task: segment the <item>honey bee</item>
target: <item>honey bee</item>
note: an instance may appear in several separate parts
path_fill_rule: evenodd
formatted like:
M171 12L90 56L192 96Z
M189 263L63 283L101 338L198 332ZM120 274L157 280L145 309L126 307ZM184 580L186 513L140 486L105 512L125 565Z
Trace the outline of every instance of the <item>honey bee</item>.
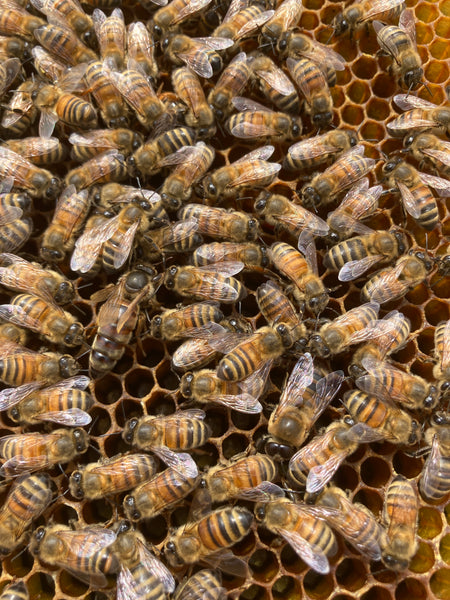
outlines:
M90 42L93 32L93 22L90 16L86 14L76 0L31 0L31 4L38 10L47 16L49 23L60 24L65 27L69 27L75 31L86 43Z
M192 492L198 482L198 470L195 462L188 453L176 453L177 460L171 462L175 464L155 475L148 481L140 485L133 490L132 494L125 497L123 505L125 514L131 521L136 522L142 519L149 519L172 507Z
M135 62L144 73L154 82L158 79L159 73L158 65L154 55L154 46L155 46L151 32L145 26L142 22L137 21L129 24L127 28L127 54L128 58Z
M281 112L275 112L250 99L241 97L237 97L232 100L234 106L242 112L233 115L228 119L227 126L231 134L235 137L245 139L264 140L276 142L298 139L302 131L302 124L300 119Z
M175 65L180 66L184 64L201 77L206 78L212 77L214 73L219 72L223 66L223 61L217 51L225 49L233 45L233 41L228 39L219 37L193 38L180 34L177 34L168 36L162 43L162 48L170 61Z
M344 404L354 419L365 424L381 433L383 439L394 444L413 445L420 439L420 424L407 413L394 405L389 398L383 395L383 398L357 390L353 390L344 394Z
M195 331L207 324L213 322L217 323L223 319L223 314L217 306L211 303L205 302L193 304L176 309L167 310L161 314L153 317L151 321L150 331L153 338L171 341L190 336L193 330Z
M4 588L0 596L0 600L29 600L29 595L28 590L25 584L22 580L17 580Z
M18 37L14 36L0 36L0 55L4 58L15 57L23 59L27 50L27 46L26 42Z
M315 392L311 398L305 398L304 393L307 387L312 383L314 370L311 354L305 353L298 361L294 367L285 385L278 404L270 417L267 432L277 440L299 448L303 443L317 419L327 407L337 392L344 378L342 370L331 373L318 381Z
M187 111L184 115L184 119L187 126L198 129L198 136L201 138L211 137L215 133L216 129L214 121L215 119L213 111L207 103L205 95L199 79L197 75L187 67L182 67L172 72L172 80L173 88L175 92L187 107Z
M204 267L182 266L173 266L168 268L164 276L164 284L169 291L173 290L179 295L191 298L203 300L213 300L229 304L241 299L245 296L246 292L244 286L235 278L231 276L238 273L243 269L243 263L235 262L226 262L224 263L218 263Z
M149 228L159 227L163 224L169 222L169 218L162 204L159 194L149 189L139 188L112 182L100 186L94 190L93 201L106 211L103 215L109 215L115 207L121 207L133 203L141 206L149 220Z
M164 551L168 561L174 567L186 564L195 564L203 560L211 560L223 558L220 564L221 568L228 571L233 567L233 572L242 575L247 569L247 565L230 553L224 553L223 550L229 548L244 538L249 532L253 523L253 515L247 508L239 506L220 508L203 517L197 521L190 522L180 527L170 536L169 540L165 545Z
M57 138L51 137L47 138L39 137L27 137L20 140L9 140L3 145L21 155L37 166L51 165L60 162L65 158L66 152L65 148Z
M11 98L4 109L1 121L1 126L7 130L8 134L14 137L21 137L28 133L38 114L38 112L31 98L31 94L36 88L36 82L32 79L28 79L20 84L15 91L11 93Z
M86 46L72 29L68 28L66 24L42 24L33 32L39 43L49 52L65 64L73 66L82 63L88 63L97 59L95 52Z
M343 461L355 451L361 443L370 443L383 439L381 432L373 429L362 423L355 423L348 416L343 419L331 423L322 434L317 435L312 441L305 445L289 460L289 473L292 479L301 486L306 486L307 493L315 493L322 489L332 478Z
M21 545L27 536L27 532L33 521L39 517L48 506L52 498L51 479L47 473L31 475L25 475L14 482L10 491L0 511L0 555L5 556Z
M28 160L8 148L0 146L0 176L4 178L12 178L13 182L13 186L25 190L27 194L34 198L40 198L53 199L59 191L60 184L60 180L49 171L36 166Z
M127 169L124 156L115 150L110 150L92 158L81 165L70 170L65 177L64 182L66 187L73 185L78 191L96 184L104 183L112 181L120 181L126 178L127 174Z
M243 38L250 35L275 15L273 10L264 10L264 5L255 3L251 5L245 6L241 9L236 3L236 8L231 4L221 23L213 32L213 36L218 37L227 38L236 43Z
M131 524L127 521L120 521L117 528L117 537L113 547L115 555L120 559L121 569L117 579L117 600L164 600L175 588L175 581L169 570L150 551L147 547L144 536L131 528Z
M105 65L113 69L122 69L124 64L126 41L126 31L123 12L120 8L116 8L112 11L111 15L107 17L100 9L96 8L92 14L92 18L99 47L101 57Z
M192 264L198 267L225 261L239 261L243 263L246 268L259 267L264 267L268 265L268 258L266 248L255 243L247 242L237 243L239 242L214 242L209 244L203 244L194 251L192 255Z
M40 46L34 46L31 51L33 59L34 66L39 75L43 78L44 81L48 81L52 83L55 83L63 77L67 70L67 65L57 59L45 49ZM38 89L39 86L34 86Z
M334 35L339 36L349 31L351 36L354 32L375 19L385 22L390 22L399 16L404 7L404 0L363 0L362 2L354 3L346 8L335 17L332 24L334 31Z
M335 159L353 147L357 145L357 137L355 133L350 130L345 130L335 129L335 130L300 141L290 147L284 160L284 167L296 171L302 171L305 169L315 168L319 165L327 161L331 158Z
M180 127L165 132L140 147L127 161L130 176L149 176L158 172L162 167L161 161L184 146L191 146L195 140L196 134L193 129L185 127Z
M1 475L7 477L15 477L26 473L49 468L57 464L63 464L69 462L87 450L89 442L89 435L82 429L76 428L72 430L58 429L49 434L33 433L26 433L4 436L0 441L0 456L4 461L0 471Z
M148 233L141 244L146 246L144 253L146 260L152 262L158 261L158 259L168 253L172 254L188 252L202 243L203 239L197 232L198 225L196 220L185 220L172 223L168 225L153 230Z
M450 176L450 142L442 140L432 133L420 133L416 135L412 134L404 138L404 145L406 150L408 150L419 163L426 163L435 167L448 177Z
M378 206L378 200L382 193L383 189L381 185L370 187L368 178L363 178L351 188L344 197L338 208L328 213L327 222L331 230L329 236L330 240L335 243L347 238L353 233L364 234L372 233L371 229L359 221L369 216L374 213Z
M375 159L364 157L364 146L357 145L345 152L329 167L321 173L319 173L312 178L311 182L304 185L301 191L303 203L305 207L315 206L316 207L329 203L343 190L351 186L366 175L373 169L376 162Z
M113 494L118 494L133 488L150 479L155 473L157 469L156 459L146 454L139 453L100 460L95 463L90 463L71 473L69 483L70 492L73 497L79 500L87 499L92 500Z
M20 71L22 66L22 64L19 58L16 57L12 58L8 58L2 61L0 65L0 95L2 96L9 88L12 85Z
M256 240L259 234L259 229L257 220L241 211L228 210L218 207L211 207L200 204L188 204L179 210L178 215L179 219L193 219L197 221L198 225L198 232L209 237L217 238L222 241L243 242L252 241Z
M83 133L72 133L69 137L69 142L72 144L71 157L75 160L81 163L91 159L100 154L109 150L116 150L126 157L139 148L142 144L143 139L141 134L124 128L118 128L116 129L105 129L95 130Z
M205 444L212 434L210 427L204 422L205 414L202 410L191 409L177 412L171 415L163 416L146 416L139 419L133 418L126 422L122 436L125 442L131 444L139 449L148 450L159 449L164 446L173 450L186 450L199 447Z
M2 341L3 347L3 356L0 362L0 380L9 385L16 386L37 381L41 381L47 384L53 383L61 379L65 379L76 375L81 367L71 355L63 355L51 352L45 352L37 353L20 346L13 347L9 352L6 344Z
M428 273L434 265L424 252L420 251L416 252L410 251L410 253L398 259L395 266L380 271L369 280L367 282L361 290L361 297L364 302L368 300L382 304L391 301L405 295L408 291L416 286L426 279Z
M306 230L301 233L299 240L299 248L301 248L304 256L294 248L285 242L277 242L273 243L268 254L277 270L289 279L293 284L292 294L302 309L306 306L306 308L316 314L320 313L327 306L329 299L328 294L324 285L318 276L316 258L316 251L312 236Z
M383 167L383 172L387 179L389 185L394 189L399 189L404 207L407 213L411 215L418 224L425 229L430 230L434 229L440 221L438 206L437 202L428 186L434 187L441 196L450 195L450 183L445 179L420 172L402 160L399 156L388 161Z
M431 451L425 463L419 482L419 489L422 495L427 501L436 502L440 502L446 497L450 490L448 473L450 468L450 424L447 413L436 412L432 416L432 426L427 429L425 433L425 440L430 447L431 445Z
M121 563L111 547L117 537L113 531L97 526L86 527L74 530L65 525L55 524L46 527L40 526L34 533L30 543L30 550L41 562L62 568L78 579L97 588L106 587L107 583L106 575L118 573Z
M440 386L441 392L448 390L448 383L450 380L450 321L445 321L438 324L435 330L434 339L434 351L436 363L433 369L433 375L438 380L444 380Z
M316 63L308 58L295 59L288 57L286 63L293 79L305 98L306 102L304 106L304 110L310 117L313 124L320 129L329 125L333 118L333 100L330 93L327 81L323 73Z
M211 0L173 0L165 6L161 6L153 15L152 23L155 35L159 38L165 33L172 29L174 29L181 23L191 17L192 14L205 8L210 4Z
M12 206L8 206L2 201L0 208L0 250L8 252L17 250L24 245L30 236L33 229L33 224L30 218L22 217L22 211L18 207Z
M390 484L386 492L383 510L383 518L387 526L387 531L383 532L380 542L382 554L380 559L387 568L398 572L407 569L411 559L419 548L416 534L418 524L419 502L416 489L410 481L401 475L397 475Z
M251 75L251 70L245 52L240 52L229 63L222 72L215 86L208 95L208 102L214 111L217 118L223 120L233 109L232 98L239 96L244 89Z
M255 508L255 515L260 524L285 540L308 566L318 573L327 574L330 570L329 562L327 557L335 555L338 547L335 537L331 529L325 522L314 515L314 507L292 502L285 498L281 498L264 504L257 504Z
M125 347L129 342L136 327L139 316L140 306L150 301L155 292L154 284L157 280L153 269L137 269L122 276L117 284L113 287L107 300L100 308L97 318L97 333L92 344L92 348L89 358L89 368L92 375L98 377L113 369L125 352Z
M382 534L382 529L372 513L366 506L358 502L352 503L345 492L336 486L330 486L320 494L316 501L316 507L318 511L318 516L326 517L327 522L336 530L353 546L365 557L371 560L380 560L381 556L380 542L380 538Z
M262 27L262 37L267 39L274 43L276 43L281 38L284 33L292 31L293 28L297 26L303 11L303 6L301 0L283 0L276 9L273 15Z
M173 600L195 600L195 598L204 598L210 600L225 600L226 596L226 590L221 586L222 580L220 572L214 571L210 569L202 569L180 584L176 590Z
M414 132L420 132L432 130L436 133L450 133L450 109L446 106L440 107L424 99L406 94L399 94L393 97L395 104L400 108L407 111L403 114L395 118L387 124L387 128L390 135L397 136L404 136Z
M111 128L126 127L128 123L126 102L115 86L110 76L110 72L105 68L102 62L94 59L87 66L84 77L87 84L87 88L94 98L100 110L101 115L106 125Z
M281 69L266 55L257 53L259 54L249 56L248 61L254 75L257 79L261 90L267 99L283 112L298 115L300 111L300 101L294 85ZM301 124L298 119L297 126L301 131Z
M0 24L0 35L9 36L17 36L30 42L34 42L34 32L41 26L45 24L45 21L38 17L27 12L20 4L10 0L5 0L2 5Z

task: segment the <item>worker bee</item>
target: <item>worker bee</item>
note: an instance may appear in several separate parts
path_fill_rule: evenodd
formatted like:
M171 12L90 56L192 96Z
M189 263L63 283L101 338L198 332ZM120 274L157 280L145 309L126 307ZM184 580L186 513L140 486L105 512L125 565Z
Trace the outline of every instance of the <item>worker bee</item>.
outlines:
M162 41L161 47L170 61L175 65L180 66L184 64L201 77L205 78L209 78L221 70L223 66L223 62L217 51L226 49L233 45L233 40L222 37L190 38L186 35L180 34L169 35L165 40Z
M403 114L395 118L387 124L387 128L390 135L397 136L404 136L414 132L420 132L432 130L436 133L450 133L450 109L446 106L440 107L424 99L406 94L399 94L393 97L395 103L400 109L408 111Z
M272 103L280 110L288 114L298 115L300 110L300 101L294 85L281 69L276 65L272 59L261 53L254 55L250 55L247 61L251 67L253 74L257 79L261 90L267 99ZM299 120L295 122L301 131L301 125Z
M211 207L200 204L188 204L179 210L178 215L179 219L193 219L197 221L198 225L198 232L209 237L217 238L223 241L242 242L253 241L257 239L259 232L258 221L244 212L232 210L228 210L218 207Z
M208 95L208 103L211 105L218 119L224 119L233 109L232 99L240 95L246 86L251 74L251 70L245 52L241 52L234 57L222 72L215 86Z
M11 58L5 58L0 65L0 95L2 96L9 88L12 85L20 71L22 66L21 60L16 57Z
M43 80L51 83L55 83L65 76L67 69L67 64L58 60L49 52L40 46L34 46L31 51L31 54L33 58L33 63L36 70ZM35 90L39 88L39 86L35 86Z
M216 170L211 174L206 176L203 181L203 189L206 197L213 200L224 197L236 197L245 187L266 186L272 182L278 172L282 168L280 164L267 162L267 159L273 154L274 146L268 145L259 148L245 155L230 165L222 167Z
M35 79L27 79L17 87L15 91L11 93L11 97L7 105L5 106L1 120L1 125L12 137L21 137L28 133L38 114L38 112L31 98L31 93L35 90L37 85Z
M140 449L149 450L159 449L164 446L173 450L186 450L199 447L205 444L212 434L210 427L204 422L205 414L202 410L192 409L177 412L171 415L161 416L146 416L139 419L133 418L126 422L122 436L124 441Z
M335 555L338 548L335 537L331 529L325 522L314 515L314 507L292 502L285 498L281 498L265 503L257 504L255 508L255 515L260 524L285 540L308 566L318 573L325 574L331 570L327 557Z
M31 0L31 4L38 10L47 16L49 23L59 24L72 29L82 38L84 42L88 43L92 41L93 29L93 23L91 17L86 14L76 0Z
M28 590L25 584L22 580L17 580L12 583L4 588L0 596L0 600L29 600L29 595Z
M150 479L155 473L157 469L156 459L146 454L140 453L109 458L101 460L95 463L90 463L71 473L69 483L70 492L73 497L80 500L85 499L92 500L113 494L118 494L133 488Z
M182 67L173 71L171 76L174 91L180 98L187 107L187 112L183 115L186 125L197 129L199 138L208 138L214 135L216 128L214 122L214 115L213 111L206 101L206 97L198 77L193 71L186 67Z
M171 461L172 466L157 474L134 489L132 494L126 496L123 503L125 515L132 521L136 522L142 519L149 519L172 507L192 492L198 482L198 470L195 462L188 453L176 453L176 461Z
M85 80L87 84L87 88L94 98L100 110L101 115L106 125L111 128L127 127L127 108L125 100L115 86L110 76L110 71L106 69L101 61L93 59L87 67L84 76Z
M213 36L218 37L227 38L236 43L243 38L250 35L275 15L273 10L265 10L264 4L254 4L246 6L242 8L236 2L234 7L232 2L229 8L221 23L213 32Z
M159 38L168 31L175 28L181 23L191 17L191 15L207 7L211 0L173 0L166 5L159 8L153 15L152 23L155 36ZM157 4L162 4L162 2L157 2Z
M12 252L17 250L23 246L30 236L33 229L33 224L30 218L22 216L22 209L17 206L12 205L9 201L0 198L0 250L3 252Z
M329 297L325 287L318 275L317 266L317 258L315 246L313 239L308 231L304 230L299 237L299 246L302 250L302 254L285 242L277 242L273 243L270 249L269 255L273 264L277 270L289 279L293 283L292 292L295 299L303 311L305 305L307 309L317 314L324 310L328 303Z
M383 398L358 390L352 390L344 394L344 404L354 419L371 427L372 429L380 431L383 439L394 444L414 445L420 438L420 425L418 421L412 418L409 414L395 406L393 402L384 394Z
M129 24L127 27L127 53L128 59L134 61L145 74L148 77L154 82L158 79L159 71L157 63L154 56L154 43L151 32L145 26L142 22L137 21Z
M222 580L220 572L214 571L210 569L202 569L180 584L177 588L174 596L174 600L193 600L203 598L209 600L225 600L226 596L226 589L221 586Z
M167 156L172 154L184 146L191 146L195 140L196 133L193 129L185 127L181 127L166 131L140 147L127 161L130 176L149 176L158 172L163 167L162 162Z
M336 209L328 213L327 222L331 231L329 235L330 240L335 243L347 238L353 233L364 234L368 234L373 233L371 229L360 222L360 219L366 218L374 213L378 206L378 200L382 193L383 189L381 185L370 187L368 178L364 178L352 186Z
M13 178L13 186L25 190L32 198L40 198L53 199L59 191L60 184L60 180L49 171L38 167L20 155L8 148L0 146L0 176L4 178Z
M327 161L331 158L336 159L351 148L357 145L357 137L355 133L350 130L344 130L336 129L329 132L306 139L296 143L289 148L283 164L285 168L297 171L303 171L304 169L315 168L319 165Z
M71 157L78 162L82 163L91 159L100 154L109 150L116 150L126 157L139 148L142 144L143 139L141 134L124 128L119 128L115 129L103 129L80 133L72 133L69 137L69 142L72 144Z
M408 568L411 559L418 549L417 533L419 506L419 501L416 489L410 481L401 475L397 475L390 484L386 492L383 510L383 518L387 527L387 531L383 532L380 542L382 554L380 558L386 567L395 571L403 571Z
M209 244L203 244L194 251L192 255L192 264L198 267L225 261L239 261L243 263L246 268L260 267L264 267L268 265L268 258L266 248L255 243L247 242L214 242Z
M310 117L313 124L320 129L329 125L333 118L333 100L330 93L327 81L323 73L316 63L308 58L295 59L288 57L286 61L289 71L293 79L305 98L306 102L304 106L305 111Z
M425 463L419 482L419 487L421 494L427 501L436 502L440 502L446 497L450 490L448 473L450 468L450 424L447 413L436 412L432 416L432 425L425 431L425 440L431 448L430 453Z
M8 323L0 323L0 342L2 343L5 355L6 356L14 351L20 351L24 350L24 346L27 342L28 334L27 330L14 324Z
M376 162L375 159L364 157L364 146L359 144L344 153L329 167L321 173L319 173L312 178L311 182L304 185L301 191L303 203L305 207L315 206L316 207L330 203L340 192L356 183L356 181L364 177L373 169Z
M164 284L169 291L173 290L179 295L191 298L213 300L229 304L241 299L245 296L246 292L244 287L237 279L231 276L240 272L243 267L243 263L235 262L227 262L223 263L218 263L204 267L182 266L171 266L166 272L164 278Z
M198 225L196 220L186 220L182 221L174 222L168 225L152 230L147 234L141 243L141 249L144 245L143 253L146 260L153 263L157 261L166 254L184 253L192 250L202 243L203 239L197 232Z
M400 157L397 157L388 161L383 167L383 172L387 179L389 185L394 189L399 189L404 207L407 213L411 215L419 225L425 229L430 230L434 229L440 221L438 206L437 202L428 186L434 187L441 196L450 195L450 184L446 179L419 172L413 167L402 161Z
M213 322L217 323L223 319L223 314L215 304L206 302L189 305L176 309L165 310L162 314L154 316L151 321L150 331L152 336L157 339L162 339L170 341L180 339L190 336L193 332L207 324Z
M69 462L87 450L90 436L82 429L76 428L72 430L58 429L49 434L33 433L26 433L4 436L0 441L0 456L4 461L0 470L0 474L5 477L15 477L26 473L49 468L55 465Z
M65 148L57 138L53 137L46 138L42 137L28 137L17 140L9 140L4 143L4 146L21 155L37 166L45 166L60 162L65 158L66 152Z
M361 2L352 4L336 15L333 21L332 26L334 30L334 35L339 36L349 31L351 36L354 32L375 19L378 19L383 22L391 22L396 19L404 8L404 0L364 0Z
M439 170L446 176L450 176L450 142L442 140L432 133L426 133L412 134L405 137L404 142L405 149L408 150L419 163L425 163L435 167Z
M61 568L68 571L76 578L96 588L101 588L107 585L106 575L118 573L121 563L111 547L117 537L113 531L97 526L93 526L72 530L67 525L53 524L46 527L42 526L36 529L30 543L30 550L41 562Z
M273 43L279 41L283 34L290 32L297 26L304 9L301 0L283 0L276 9L273 15L262 27L262 39L266 38Z
M38 17L27 12L20 4L10 0L2 2L2 9L0 23L0 35L9 36L17 36L30 42L34 42L34 32L41 26L45 24L45 21Z
M381 432L373 429L363 423L354 423L352 419L345 416L342 420L332 422L323 433L316 436L312 441L305 445L291 457L289 464L289 473L292 479L300 485L305 486L308 493L315 493L322 489L332 478L343 461L355 451L361 443L369 443L382 440L383 436Z
M124 156L115 150L110 150L92 158L81 165L70 170L67 174L64 180L66 188L73 184L78 191L96 184L105 183L111 181L120 181L126 178L127 172Z
M71 355L63 355L51 352L34 352L12 342L6 343L3 340L3 356L0 360L0 380L8 385L16 386L37 381L41 381L46 384L53 383L61 379L65 379L76 375L81 367Z
M31 475L24 475L14 482L8 495L0 511L0 555L5 556L9 554L23 542L33 521L39 517L49 505L52 498L51 479L47 473Z
M97 59L95 52L86 46L72 29L68 28L66 24L59 23L58 25L57 24L42 24L33 32L39 43L51 54L57 57L65 64L73 66L82 63L88 63Z
M123 12L120 8L116 8L112 11L111 15L107 17L100 9L96 8L92 14L92 18L99 47L101 59L103 60L104 64L113 69L122 69L124 64L126 41L126 31Z
M268 433L276 439L295 447L299 448L303 443L317 419L327 407L337 392L344 378L342 370L331 373L317 382L315 393L309 398L304 398L304 393L307 387L312 383L314 369L311 354L305 353L298 361L294 367L285 385L278 404L270 417L268 427Z
M391 301L405 295L408 291L416 286L426 279L428 273L434 265L424 252L420 251L410 251L408 255L403 256L398 259L395 266L380 271L369 280L365 284L361 291L361 297L364 302L368 300L382 304Z
M228 119L227 126L231 134L235 137L245 139L264 140L276 142L298 139L302 131L302 124L300 119L285 113L272 111L264 106L250 99L241 97L235 97L232 101L233 105L242 112L233 115Z
M434 340L434 351L436 363L433 369L433 375L438 380L443 380L440 386L441 392L448 390L448 383L450 380L450 320L439 323L435 329Z
M18 37L14 36L0 36L0 54L3 59L7 59L11 57L15 57L23 59L28 49L27 43L22 39Z

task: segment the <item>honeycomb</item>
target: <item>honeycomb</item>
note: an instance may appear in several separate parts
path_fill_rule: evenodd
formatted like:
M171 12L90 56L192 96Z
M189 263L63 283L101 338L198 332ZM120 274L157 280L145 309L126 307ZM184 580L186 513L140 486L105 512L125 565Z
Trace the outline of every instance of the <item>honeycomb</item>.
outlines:
M420 497L418 535L419 547L407 570L399 574L386 570L380 562L370 564L338 536L339 552L330 559L331 573L322 576L307 567L290 546L255 522L250 533L232 551L247 562L251 569L247 581L224 573L223 582L230 599L267 600L309 598L315 600L363 600L450 599L450 502L430 506ZM122 516L123 494L96 501L77 501L68 494L68 476L79 466L131 450L121 436L126 421L132 417L171 413L186 404L179 392L179 377L171 367L171 355L179 344L162 342L151 337L144 322L113 371L91 383L95 404L90 411L93 421L89 429L90 447L86 453L66 466L49 471L59 492L46 512L36 520L34 527L51 522L65 524L76 522L81 526L97 524L110 525ZM379 47L371 27L353 36L330 40L331 47L346 60L346 69L337 73L337 85L331 90L334 104L334 125L354 129L365 143L366 155L377 159L402 148L402 141L389 136L385 123L398 114L391 97L401 91L388 71L390 58L375 55ZM191 452L201 470L241 453L258 447L267 429L267 420L296 357L290 355L272 367L261 415L242 414L218 405L205 405L206 420L214 432L207 445ZM410 449L386 443L363 444L340 467L333 481L380 518L385 490L395 474L400 474L417 483L425 460ZM434 268L427 280L401 298L382 307L381 316L396 308L411 320L411 335L406 345L392 357L394 362L432 382L434 327L450 317L448 298L448 279ZM449 68L450 0L406 0L406 6L414 9L418 47L428 88L412 92L440 106L447 102L446 88L450 82ZM92 589L68 573L39 563L25 546L2 560L0 588L15 578L24 580L32 599L71 599L102 600L115 598L115 584L101 591ZM375 229L386 229L395 224L406 232L413 247L426 249L433 258L447 254L450 228L449 204L439 201L440 224L428 234L403 214L396 194L385 194L380 200L380 209L365 222ZM331 37L329 25L343 4L326 0L303 0L304 7L299 26L323 44ZM91 298L92 294L118 278L101 274L87 283L79 277L77 296L69 310L85 325L91 342L99 307ZM320 318L332 318L358 305L362 280L343 284L337 281L336 274L321 268L321 278L332 291L330 301ZM187 519L192 495L173 510L138 524L138 529L156 549L163 549L170 528L184 523ZM270 276L265 271L249 270L240 276L249 293L238 305L222 306L224 313L242 318L254 328L266 325L255 300L255 289ZM215 137L208 141L217 148L212 169L228 164L254 147L232 139L220 126ZM38 257L41 236L53 213L51 206L34 202L33 235L19 253L26 257ZM292 190L299 189L311 175L298 176L282 169L269 189L290 196ZM150 3L124 2L122 6L127 21L148 20L156 8ZM156 295L156 303L145 312L149 318L167 308L173 308L182 300L161 286ZM345 412L336 399L311 431L311 436ZM171 92L170 64L156 48L161 74L159 92ZM222 204L252 213L254 200L260 190L245 190L245 199ZM0 436L22 432L3 412L0 416ZM326 368L347 370L349 353L321 362ZM262 222L262 239L270 245L276 233ZM188 34L198 35L196 28L205 26L194 19L183 27ZM290 143L278 143L274 160L281 161ZM258 42L252 37L239 44L247 52L257 48ZM186 263L186 256L168 255L165 264ZM163 177L151 178L148 186L158 190ZM70 131L63 127L56 130L63 141L67 141ZM62 176L71 165L49 167ZM202 82L207 92L213 86L217 76ZM318 241L319 264L326 247L322 241ZM66 260L61 269L74 279ZM87 354L78 358L84 368L88 366ZM174 572L179 581L189 569ZM2 291L1 302L9 302L10 295ZM194 194L190 202L203 202L202 197ZM2 500L7 496L8 484L1 492ZM223 15L224 7L219 3L218 12ZM24 67L32 73L32 63ZM346 382L341 393L351 386ZM311 131L305 124L304 135ZM162 272L166 265L156 266ZM326 217L327 208L319 216Z

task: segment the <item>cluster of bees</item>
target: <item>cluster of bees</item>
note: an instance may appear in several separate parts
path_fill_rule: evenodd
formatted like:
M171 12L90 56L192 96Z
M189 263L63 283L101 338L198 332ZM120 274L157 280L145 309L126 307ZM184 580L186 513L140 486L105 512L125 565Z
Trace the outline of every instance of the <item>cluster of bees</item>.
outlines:
M361 36L375 35L401 93L393 97L400 114L386 125L391 136L404 140L404 150L384 158L379 182L368 182L378 165L356 132L338 126L331 92L346 64L342 56L298 27L304 9L300 0L261 3L233 0L229 5L210 0L145 1L132 6L108 0L42 0L0 0L0 78L3 142L0 148L0 283L10 301L0 305L2 355L0 359L0 411L22 431L0 438L1 475L8 491L0 514L0 554L5 558L26 545L42 564L59 567L95 589L108 588L117 600L226 598L220 572L250 580L249 564L230 550L257 525L284 539L312 570L325 575L338 548L335 530L366 558L396 572L405 571L416 551L419 502L443 503L450 493L450 420L445 408L450 380L450 320L435 327L433 382L399 368L390 358L410 340L410 320L398 309L380 315L381 306L398 300L437 271L444 279L449 273L449 256L433 257L399 226L376 232L362 221L377 214L385 194L394 193L411 223L427 232L440 227L440 197L449 196L450 146L450 108L418 97L415 90L426 81L415 43L415 16L400 0L366 0L336 11L329 37L347 36L356 46ZM130 343L143 335L177 346L171 356L172 368L180 377L175 413L127 417L121 437L134 451L84 464L81 457L89 449L93 383L116 368ZM338 468L360 445L380 441L428 453L418 486L402 475L394 475L385 492L382 522L331 482ZM210 404L249 415L267 415L267 433L246 452L201 473L196 460L214 433L207 419ZM92 525L51 523L52 504L64 493L81 502L123 496L111 522ZM162 549L151 548L139 525L187 501L192 505L187 523L171 529ZM360 304L330 319L330 291L319 274L318 255L327 271L336 273L340 286L360 282ZM108 283L92 294L96 328L85 328L69 310L85 281ZM289 366L274 410L264 400L272 369L282 361ZM253 295L266 324L256 328L238 312L247 295ZM12 581L0 595L1 600L24 600L30 597L24 581ZM275 189L278 181L293 174L304 182L288 196ZM59 490L47 471L69 463L72 467ZM36 234L33 216L37 211L51 215L42 235ZM316 423L333 403L337 418L321 431ZM39 244L39 262L26 251L30 236ZM158 299L173 294L181 303L168 309ZM235 141L249 149L231 161ZM348 371L325 369L325 363L348 367ZM89 376L81 373L86 348ZM247 284L255 278L261 281L253 293ZM192 577L176 584L188 567ZM51 524L37 525L45 513Z

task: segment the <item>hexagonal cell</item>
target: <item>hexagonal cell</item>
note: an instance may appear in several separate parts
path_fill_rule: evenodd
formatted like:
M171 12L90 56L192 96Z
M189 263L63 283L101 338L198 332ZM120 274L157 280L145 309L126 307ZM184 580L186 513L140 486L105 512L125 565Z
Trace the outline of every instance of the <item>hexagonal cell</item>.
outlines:
M55 583L52 577L47 574L37 571L35 571L33 575L31 575L26 584L28 590L31 598L35 598L37 593L41 596L38 596L44 600L49 600L54 597L55 593Z
M383 505L383 498L381 494L377 491L365 488L363 488L357 492L353 498L353 502L358 502L366 506L376 516L380 515L382 511Z
M307 569L307 567L304 562L300 559L298 555L292 548L288 543L283 548L280 554L280 559L281 563L285 570L291 573L299 574Z
M90 428L90 435L96 437L105 435L109 430L111 426L111 419L110 415L106 409L99 407L95 407L89 411L92 419L92 424Z
M425 307L425 315L427 320L429 324L435 326L439 324L442 320L447 320L450 316L450 310L447 302L438 300L430 300Z
M442 522L442 518L439 510L431 507L421 507L419 511L419 516L418 535L424 539L433 539L441 533L443 525Z
M407 578L400 582L395 591L395 600L410 600L412 597L415 600L426 600L428 597L428 591L422 582L416 579L411 578Z
M439 545L439 551L441 559L448 564L450 564L450 534L445 534L442 538Z
M443 61L438 63L430 63L425 69L425 76L427 80L433 83L443 83L448 79L449 75L449 69L447 64Z
M29 553L28 549L24 549L24 550L16 554L5 557L2 561L2 565L3 571L12 577L17 578L23 578L33 569L34 561L34 557Z
M100 403L108 405L113 404L119 399L122 394L122 385L120 379L112 374L109 374L94 383L94 391L95 397Z
M343 588L349 591L356 591L360 589L365 585L367 578L367 568L363 560L346 558L347 559L342 560L337 567L335 575L338 585Z
M392 463L396 473L403 475L408 478L413 478L419 475L422 471L423 466L423 462L421 458L417 458L405 452L401 451L397 451L394 456Z
M154 386L154 380L152 372L148 369L141 369L135 368L132 372L128 373L125 378L125 391L131 396L135 398L143 398L151 392Z
M330 574L325 575L319 574L312 570L309 570L303 578L303 587L306 593L311 600L325 600L329 597L334 588L334 581L332 575Z
M269 592L265 588L255 584L253 584L244 591L239 595L239 600L258 600L260 599L265 600L269 600Z
M266 583L272 580L276 576L279 567L277 558L274 553L264 549L257 550L250 556L248 564L252 571L252 576L255 580Z
M437 599L441 600L450 600L450 569L443 568L434 572L430 579L430 588Z
M140 342L136 350L136 358L138 363L143 366L154 367L160 363L164 359L165 353L164 345L159 341L152 338L146 338Z
M368 486L377 488L385 485L391 476L391 472L388 464L385 460L378 457L369 457L361 463L360 472L362 481Z
M374 586L367 592L361 596L361 600L391 600L392 598L391 594L388 589L380 586Z
M433 547L425 542L419 541L418 545L418 549L414 557L410 560L409 571L420 574L425 573L430 573L431 570L435 562L435 559Z
M230 458L240 453L244 452L248 445L248 440L246 436L238 433L233 433L225 438L222 443L222 448L223 454L225 458Z

